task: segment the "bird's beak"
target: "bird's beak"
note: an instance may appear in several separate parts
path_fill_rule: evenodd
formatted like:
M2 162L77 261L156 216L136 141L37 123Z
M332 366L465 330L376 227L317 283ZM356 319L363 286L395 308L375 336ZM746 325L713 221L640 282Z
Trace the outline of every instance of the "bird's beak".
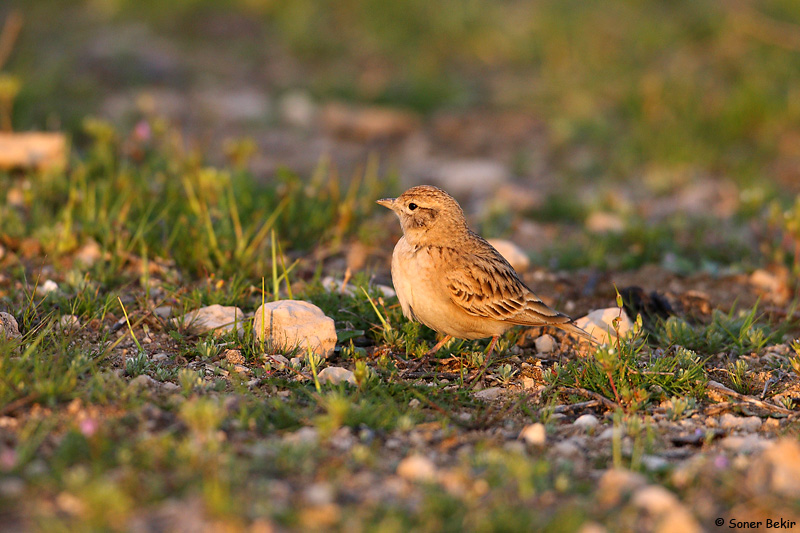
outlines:
M393 209L395 198L386 198L378 200L377 199L376 203L389 209Z

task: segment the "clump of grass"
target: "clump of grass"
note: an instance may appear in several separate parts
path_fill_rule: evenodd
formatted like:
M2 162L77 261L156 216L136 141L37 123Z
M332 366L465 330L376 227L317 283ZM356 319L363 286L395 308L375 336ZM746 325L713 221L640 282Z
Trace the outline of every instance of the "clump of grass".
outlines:
M640 337L620 341L619 347L602 346L589 357L556 366L544 375L553 391L557 391L559 387L575 387L599 393L629 411L636 411L650 403L672 396L701 397L707 380L701 358L689 349L677 348L668 356L659 356L649 351Z
M376 163L344 185L336 173L323 162L309 182L288 171L280 171L276 180L265 185L246 173L201 165L198 155L175 148L172 129L154 127L153 150L133 165L114 130L107 122L88 120L85 127L92 140L86 157L80 159L64 174L26 181L25 209L0 209L0 224L12 239L36 235L46 253L59 257L72 252L81 244L94 239L108 255L108 261L99 261L90 269L93 279L112 284L127 262L140 263L146 285L151 261L168 271L169 263L157 258L170 257L181 271L199 275L211 271L221 276L249 274L263 275L280 244L275 242L275 233L291 244L293 250L306 250L315 246L339 246L374 210L373 200L383 195L388 182L378 178ZM0 189L19 185L12 177L0 174ZM293 267L281 264L286 272Z
M749 373L749 369L747 363L743 359L739 359L734 362L727 364L727 371L732 387L732 389L741 394L748 395L755 393L755 385Z
M737 312L734 308L728 314L718 310L713 310L711 322L707 325L694 325L679 317L670 317L663 322L663 326L656 334L660 344L677 345L695 351L711 355L724 351L728 351L735 355L757 352L770 342L781 337L785 329L783 325L766 324L759 322L758 305L756 304L748 311Z
M29 332L23 338L21 344L14 340L0 339L0 409L7 408L11 405L23 406L29 403L40 403L51 405L59 401L70 399L80 393L82 381L96 369L95 352L91 349L69 337L62 335L55 319L50 319Z
M667 418L672 421L678 421L690 415L696 406L696 398L692 397L685 397L673 396L667 403L666 412Z

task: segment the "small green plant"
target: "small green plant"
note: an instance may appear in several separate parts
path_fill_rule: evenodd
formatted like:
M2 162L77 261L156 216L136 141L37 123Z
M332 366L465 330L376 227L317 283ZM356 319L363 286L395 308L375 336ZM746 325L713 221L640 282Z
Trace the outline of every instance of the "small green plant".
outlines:
M341 358L347 360L355 360L357 361L366 357L367 353L366 349L360 347L356 347L351 340L346 346L342 346L340 354Z
M733 390L742 394L748 395L754 393L754 385L751 378L750 379L749 370L746 361L740 359L727 365L727 370Z
M792 347L795 352L794 356L790 357L789 362L796 375L800 376L800 341L797 340L792 343Z
M203 388L203 381L198 371L187 368L183 368L178 371L177 376L178 382L184 395L187 396L193 392L197 388Z
M711 323L705 326L692 325L682 318L670 317L666 320L657 335L659 343L677 345L699 352L711 354L729 350L735 355L747 354L758 351L768 343L780 337L786 329L785 325L764 324L759 322L758 305L754 305L749 311L737 311L733 308L728 314L715 310L712 314Z
M169 381L177 377L177 369L163 366L156 366L153 371L154 378L159 381L164 382Z
M363 389L376 378L374 371L370 368L364 360L357 360L355 364L354 373L355 380L359 387Z
M309 348L306 355L306 359L311 369L315 387L318 393L321 393L321 386L318 377L318 369L323 361L323 357L319 354L314 352Z
M468 368L481 368L486 360L486 353L479 351L470 351L465 355L464 360Z
M697 398L701 396L707 381L702 361L697 354L684 348L676 348L671 354L663 356L651 353L640 336L619 341L620 350L606 345L601 347L591 356L553 367L552 371L544 375L550 386L556 390L561 386L582 388L599 393L631 412L636 411L653 400L658 400L668 396L687 396Z
M504 385L508 385L512 380L513 377L517 374L517 370L512 367L512 365L506 363L500 366L496 371L495 375L500 383Z
M210 361L214 359L219 353L220 349L213 338L209 338L196 345L195 352L199 358L203 361Z
M666 415L669 420L674 421L678 421L690 415L694 410L696 406L696 399L692 397L678 397L674 396L667 402L666 411Z
M138 351L130 357L126 358L125 364L126 374L133 377L146 373L150 368L151 363L147 355L144 351Z

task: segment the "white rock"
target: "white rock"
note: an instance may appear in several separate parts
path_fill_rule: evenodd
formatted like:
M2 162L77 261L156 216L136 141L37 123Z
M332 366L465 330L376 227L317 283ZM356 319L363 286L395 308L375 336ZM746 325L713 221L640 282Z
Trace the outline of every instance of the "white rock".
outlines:
M36 292L39 294L45 295L58 290L58 284L53 281L48 279L44 283L37 287Z
M161 352L157 353L152 356L152 360L155 362L159 362L164 361L169 359L169 355L167 353Z
M662 486L656 485L650 485L636 491L632 496L631 503L635 506L657 515L671 511L681 505L677 497L671 492Z
M509 180L510 174L507 168L502 164L496 161L487 159L464 159L443 162L432 169L430 179L454 196L465 196L476 195L483 196L497 189L500 185Z
M151 388L159 385L159 382L158 382L149 376L145 374L141 374L130 381L130 386L135 387Z
M793 437L782 437L759 456L753 463L748 472L747 478L752 487L753 493L774 493L793 499L800 498L800 443Z
M574 426L585 429L589 429L598 426L599 421L594 415L586 413L577 418L573 423Z
M430 459L418 454L414 454L405 458L398 464L397 471L397 475L404 479L412 481L432 481L436 475L436 467Z
M614 436L614 432L617 431L622 431L620 430L616 430L612 427L611 427L604 429L596 438L599 440L611 440Z
M533 423L535 424L530 424L524 427L520 433L518 438L525 441L527 444L537 446L544 445L546 441L546 430L544 425L540 423Z
M78 329L80 326L80 321L77 316L73 315L63 315L59 321L59 325L62 330L69 330Z
M173 324L187 328L189 332L196 335L200 335L208 332L212 332L216 335L222 335L228 332L232 331L236 328L240 337L244 335L243 321L244 313L240 308L233 306L222 306L218 304L213 304L190 312L181 317L172 320Z
M379 291L380 291L384 298L391 298L396 296L396 291L391 287L382 284L378 284L374 287Z
M537 352L545 354L554 352L555 347L555 341L553 337L547 333L536 338L534 342Z
M299 368L303 367L304 359L300 357L292 357L289 361L292 367Z
M613 326L613 320L620 316L618 328L620 333L623 337L632 329L633 324L625 311L615 307L595 310L587 315L576 320L576 325L586 331L595 338L598 342L603 343L609 342L609 333L612 339L616 337L616 333Z
M729 413L721 415L719 422L720 427L724 429L735 429L747 432L753 432L759 429L762 424L762 419L756 416L744 417L735 416L735 415Z
M598 483L598 488L597 492L600 503L606 506L614 506L621 502L626 496L646 485L647 482L644 475L620 468L614 468L604 472Z
M13 339L17 339L22 338L18 328L18 324L14 316L5 312L0 312L0 338Z
M570 439L559 442L555 445L553 449L557 456L569 459L573 459L584 456L584 453L581 446L571 439Z
M676 532L687 533L702 533L703 529L689 510L685 506L681 505L661 517L655 530L655 533L672 533Z
M491 387L474 393L474 396L479 399L487 401L492 401L498 398L502 395L503 391L502 387Z
M352 385L357 385L357 383L353 372L347 369L340 367L327 367L318 373L318 379L321 384L331 383L335 385L344 381Z
M168 392L173 392L178 390L182 387L174 383L167 381L161 383L161 388L164 390Z
M308 302L293 300L283 300L275 302L265 303L257 309L254 318L254 330L257 339L268 342L273 348L288 350L298 347L304 352L309 349L316 354L327 357L333 353L337 338L334 321L323 313L321 309Z
M770 446L772 442L755 433L751 433L744 436L729 436L720 440L720 447L736 453L748 454L764 450Z
M157 307L152 312L157 316L164 319L168 318L172 315L173 309L171 306L166 305Z
M521 248L511 241L503 239L489 239L488 241L511 265L517 272L522 273L526 271L530 265L530 260L526 253Z

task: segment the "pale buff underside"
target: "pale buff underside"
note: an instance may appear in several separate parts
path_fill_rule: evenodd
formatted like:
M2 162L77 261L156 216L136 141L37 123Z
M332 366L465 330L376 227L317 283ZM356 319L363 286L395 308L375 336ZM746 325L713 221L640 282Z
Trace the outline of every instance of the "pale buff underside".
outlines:
M441 333L464 339L478 339L496 335L500 335L515 325L509 322L470 315L454 302L445 280L447 274L455 265L442 260L440 249L425 247L415 250L402 236L395 247L392 259L392 278L404 315L411 320L417 321Z

